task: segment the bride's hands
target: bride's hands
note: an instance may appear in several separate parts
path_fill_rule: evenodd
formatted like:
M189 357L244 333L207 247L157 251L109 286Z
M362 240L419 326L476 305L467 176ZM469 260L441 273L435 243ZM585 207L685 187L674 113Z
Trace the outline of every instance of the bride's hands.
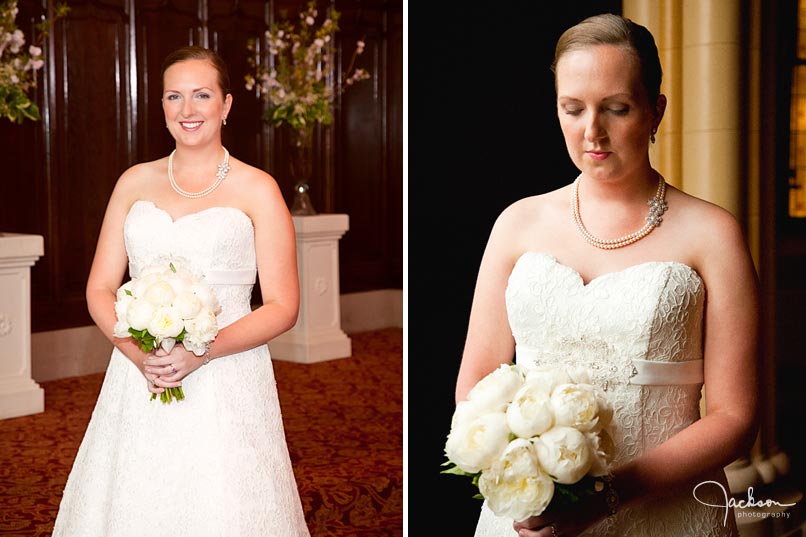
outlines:
M149 354L144 363L144 372L148 375L156 378L159 387L169 388L182 386L181 380L204 364L202 359L191 352L186 350L182 344L176 344L169 354L162 348L157 349L154 354Z
M577 512L575 515L544 517L533 517L526 520L513 523L513 527L518 533L518 537L575 537L590 527L600 519L591 520Z
M544 513L544 516L534 517L521 521L514 522L513 527L520 537L575 537L603 520L608 514L603 494L596 494L574 509L554 514Z
M552 517L545 516L543 517L534 517L521 521L517 521L513 523L513 528L517 531L518 537L576 537L590 525L579 525L579 521L571 517L567 518L558 516Z
M147 388L150 393L158 395L164 391L164 388L155 384L158 375L147 371L145 361L152 356L150 353L143 352L137 344L129 337L122 338L114 337L113 342L114 346L118 348L140 371L147 381ZM165 387L171 387L166 385Z

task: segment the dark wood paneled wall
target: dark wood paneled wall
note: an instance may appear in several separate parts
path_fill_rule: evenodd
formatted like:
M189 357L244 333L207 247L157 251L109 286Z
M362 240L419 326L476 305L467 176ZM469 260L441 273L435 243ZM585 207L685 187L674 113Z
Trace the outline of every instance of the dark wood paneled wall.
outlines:
M245 90L243 77L248 71L246 42L260 35L285 9L293 14L305 1L273 0L68 0L70 12L51 32L46 45L47 65L40 73L36 99L42 111L43 121L14 125L0 120L0 231L44 235L45 255L32 269L32 319L34 332L91 324L83 293L105 207L117 178L129 165L166 156L173 147L160 106L162 59L172 50L190 43L217 49L229 66L234 104L224 131L224 143L237 158L272 173L291 202L292 187L284 150L286 139L283 132L261 122L263 106L254 93ZM350 229L340 242L341 291L350 292L403 287L403 19L402 0L321 0L320 12L332 5L342 13L337 41L337 65L347 66L356 40L362 38L367 46L358 63L373 75L337 99L334 125L317 130L312 200L318 211L350 214ZM35 23L54 0L20 0L18 22L30 37Z

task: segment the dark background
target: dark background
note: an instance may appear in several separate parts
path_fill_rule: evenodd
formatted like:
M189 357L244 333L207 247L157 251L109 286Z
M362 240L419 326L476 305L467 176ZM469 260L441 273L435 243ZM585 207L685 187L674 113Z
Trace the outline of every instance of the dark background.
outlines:
M536 3L507 1L477 5L448 2L411 3L408 14L408 230L408 396L407 508L409 535L449 535L462 537L473 535L480 505L469 479L439 473L445 459L443 449L454 406L454 387L462 352L478 266L494 220L504 208L520 198L553 190L571 182L578 172L568 156L556 116L553 75L550 70L557 38L565 29L591 15L604 12L621 13L621 1Z

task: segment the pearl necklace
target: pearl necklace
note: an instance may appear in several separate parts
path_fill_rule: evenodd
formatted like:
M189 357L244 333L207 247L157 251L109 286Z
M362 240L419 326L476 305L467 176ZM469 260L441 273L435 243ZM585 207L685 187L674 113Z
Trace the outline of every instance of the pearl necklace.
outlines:
M174 191L184 197L194 199L203 197L215 190L226 177L230 169L229 160L229 153L227 149L222 146L225 154L224 161L218 165L216 175L216 181L204 190L194 193L188 192L180 188L176 182L173 173L173 159L176 149L173 150L169 157L168 164L168 174L170 185Z
M629 245L639 240L647 235L662 222L662 216L668 207L665 200L666 182L658 173L659 184L655 196L647 202L650 208L648 214L645 218L646 223L640 230L615 239L600 239L592 235L585 227L580 216L579 201L579 184L581 175L575 180L573 190L572 209L573 217L577 227L587 242L596 247L603 249L614 249Z

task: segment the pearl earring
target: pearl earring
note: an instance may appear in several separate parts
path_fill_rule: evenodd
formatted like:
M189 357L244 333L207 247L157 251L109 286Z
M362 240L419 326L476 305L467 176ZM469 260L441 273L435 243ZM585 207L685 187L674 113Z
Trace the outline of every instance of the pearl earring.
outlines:
M226 125L227 123L226 117L224 117L223 120L223 125Z

